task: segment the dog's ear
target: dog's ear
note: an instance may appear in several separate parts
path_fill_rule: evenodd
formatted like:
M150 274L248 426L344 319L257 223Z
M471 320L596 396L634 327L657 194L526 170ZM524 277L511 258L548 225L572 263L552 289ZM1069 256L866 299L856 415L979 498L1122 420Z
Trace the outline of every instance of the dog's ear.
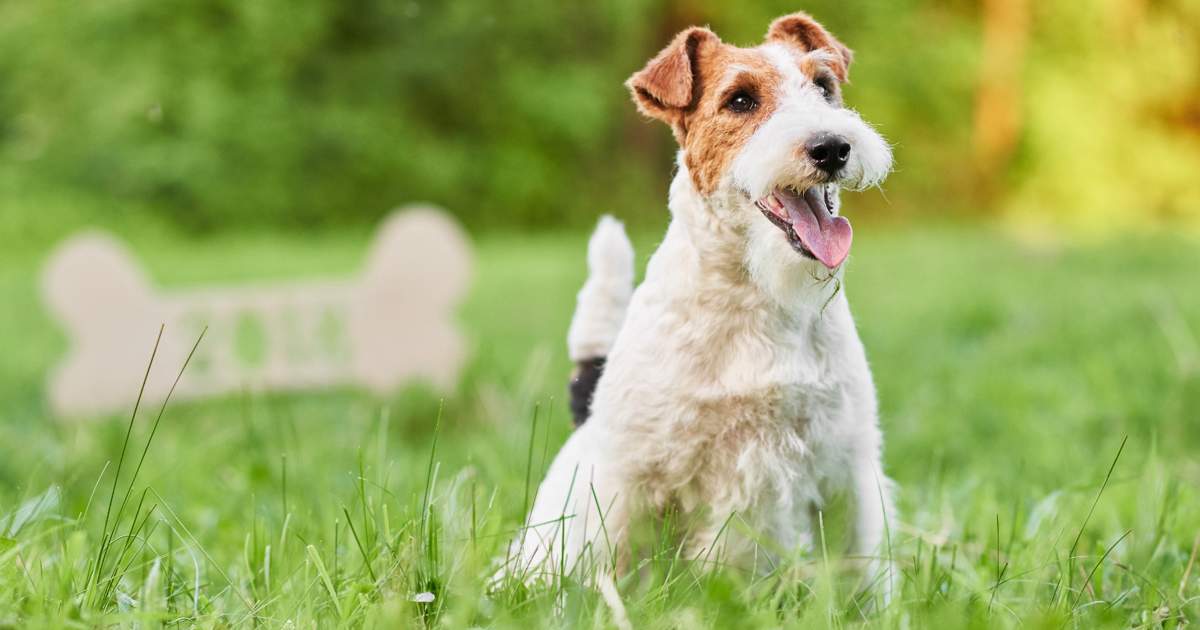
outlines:
M682 112L693 105L699 96L698 58L703 48L720 41L712 31L701 27L692 27L677 34L670 44L629 79L625 84L631 92L639 111L644 115L665 121L678 131Z
M824 49L832 54L830 69L840 82L845 82L848 78L848 69L853 59L853 52L839 41L822 26L806 13L800 12L778 18L770 25L766 37L767 42L780 42L799 47L804 53Z

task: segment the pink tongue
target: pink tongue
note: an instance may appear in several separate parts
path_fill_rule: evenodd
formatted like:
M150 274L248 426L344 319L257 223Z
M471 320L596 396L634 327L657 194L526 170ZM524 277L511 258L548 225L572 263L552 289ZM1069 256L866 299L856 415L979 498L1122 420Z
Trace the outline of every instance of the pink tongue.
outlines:
M794 231L804 245L822 264L831 269L838 267L847 257L852 242L852 229L848 220L840 216L834 217L826 206L823 192L812 186L800 197L789 192L777 191L777 195L786 207Z

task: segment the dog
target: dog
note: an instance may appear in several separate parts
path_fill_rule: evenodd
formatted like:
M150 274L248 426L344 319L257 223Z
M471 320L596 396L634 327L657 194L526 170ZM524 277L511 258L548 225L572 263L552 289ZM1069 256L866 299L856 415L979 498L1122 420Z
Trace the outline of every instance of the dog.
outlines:
M813 548L820 510L834 494L844 493L854 514L851 551L889 598L893 572L884 545L893 510L892 483L881 471L882 442L874 384L843 290L842 274L853 234L840 209L840 189L863 189L881 183L892 167L888 142L842 102L841 91L853 53L806 13L796 13L773 21L762 44L748 49L723 43L709 28L688 27L626 83L641 114L668 124L679 144L677 170L669 190L670 224L639 285L634 291L634 252L620 222L603 217L588 244L588 274L568 334L568 351L578 367L570 389L577 427L557 455L539 488L525 527L510 548L506 569L532 581L591 562L599 570L621 572L630 566L628 535L635 524L672 512L690 523L678 542L687 556L758 570Z

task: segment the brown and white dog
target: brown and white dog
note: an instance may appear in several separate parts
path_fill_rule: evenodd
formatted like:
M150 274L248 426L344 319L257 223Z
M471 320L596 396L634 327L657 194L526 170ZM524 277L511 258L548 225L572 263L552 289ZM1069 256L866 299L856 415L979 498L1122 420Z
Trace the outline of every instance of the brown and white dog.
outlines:
M852 53L809 16L799 12L774 21L761 45L745 49L724 43L708 28L687 28L626 83L641 113L669 124L679 144L678 171L669 191L671 222L663 242L650 260L644 282L633 291L633 251L619 222L604 217L588 245L590 276L580 294L567 345L583 371L573 389L579 427L559 452L540 488L525 531L513 544L508 570L530 579L595 561L598 568L624 566L627 533L636 522L673 509L691 524L681 543L690 555L743 566L771 567L764 559L811 549L817 511L834 493L847 493L855 515L852 553L866 560L870 578L890 597L891 568L882 545L891 508L890 483L881 470L881 439L872 377L842 289L841 274L851 243L851 224L840 214L839 189L877 185L891 169L889 144L841 101L840 84L846 81ZM748 527L728 527L731 517Z

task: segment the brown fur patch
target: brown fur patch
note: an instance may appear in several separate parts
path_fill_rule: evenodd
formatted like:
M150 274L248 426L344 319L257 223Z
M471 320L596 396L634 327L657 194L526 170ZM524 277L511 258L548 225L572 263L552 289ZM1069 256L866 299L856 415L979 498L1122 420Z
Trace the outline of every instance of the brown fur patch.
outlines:
M674 127L678 122L680 111L692 106L700 91L697 79L696 60L702 48L712 44L720 45L720 40L711 31L698 27L692 27L680 33L640 71L634 74L625 84L633 95L639 111L646 116L663 120Z
M823 75L828 78L827 87L832 91L831 101L839 106L843 103L840 86L840 81L832 67L836 65L836 60L833 64L826 58L809 54L801 56L798 64L802 74L814 81Z
M715 190L723 173L728 169L732 160L757 129L778 106L780 84L783 78L777 69L760 50L721 45L707 49L699 61L700 83L705 88L695 107L682 117L683 130L681 144L685 151L685 162L700 193L707 196ZM745 92L758 102L756 109L745 113L732 112L726 105L729 98L739 92Z
M672 42L626 82L641 113L669 124L685 154L685 163L700 194L708 196L715 191L733 159L753 134L778 106L782 75L759 48L741 48L724 43L707 28L693 27L680 32ZM768 31L767 42L782 42L795 50L797 68L810 79L829 72L839 81L844 81L852 53L806 14L798 13L777 19ZM757 109L739 114L726 106L729 97L742 90L757 100ZM820 59L805 53L826 48L831 54L828 59ZM837 85L832 88L838 98Z
M776 19L770 26L766 36L767 41L776 41L799 47L804 52L826 49L834 54L834 59L829 65L830 69L841 83L848 80L848 70L853 58L853 52L838 40L810 16L802 11Z

